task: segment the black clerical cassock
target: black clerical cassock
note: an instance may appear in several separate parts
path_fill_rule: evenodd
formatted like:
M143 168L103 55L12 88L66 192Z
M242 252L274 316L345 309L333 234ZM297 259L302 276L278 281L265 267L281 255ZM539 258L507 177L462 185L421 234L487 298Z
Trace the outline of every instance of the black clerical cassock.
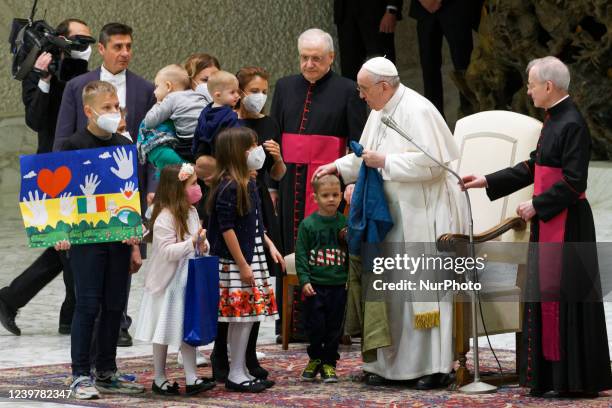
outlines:
M282 78L277 82L270 115L278 121L282 134L281 145L283 158L287 166L287 171L279 186L280 205L279 212L284 250L286 254L294 252L294 246L299 223L317 208L311 196L310 178L318 166L329 163L346 154L347 145L350 140L359 140L366 120L367 113L366 104L359 97L355 82L340 76L330 71L314 84L307 81L301 74Z
M505 196L534 183L533 205L537 213L531 221L531 231L526 300L523 321L523 341L520 362L520 383L536 391L579 392L592 393L612 388L608 342L595 243L595 229L591 209L585 195L591 147L591 139L587 125L572 101L567 97L547 111L541 134L536 149L527 161L486 176L488 184L487 193L491 200Z

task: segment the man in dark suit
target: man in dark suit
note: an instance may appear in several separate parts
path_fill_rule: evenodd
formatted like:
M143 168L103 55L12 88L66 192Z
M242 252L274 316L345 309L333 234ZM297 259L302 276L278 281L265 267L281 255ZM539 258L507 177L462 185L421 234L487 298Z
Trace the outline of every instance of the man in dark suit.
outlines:
M364 62L368 59L375 56L384 56L395 63L395 51L394 34L397 21L402 19L403 0L334 0L334 22L337 26L339 40L340 62L342 75L355 81L358 72Z
M132 27L119 23L108 23L102 29L99 36L98 51L102 57L103 63L101 67L73 79L67 83L61 105L55 135L54 150L60 150L65 141L78 130L84 129L87 125L87 118L83 112L82 92L85 85L94 80L101 80L109 82L116 86L121 108L128 113L126 117L128 136L135 144L139 125L148 111L156 102L153 84L132 72L128 68L132 55ZM141 211L146 211L146 193L153 188L153 171L147 171L146 167L139 165L139 188L141 200ZM132 340L128 332L131 321L130 317L124 312L118 346L131 346ZM136 245L132 257L133 270L135 265L141 264L141 252Z
M49 74L47 70L52 60L51 54L45 52L40 55L34 65L43 75L31 71L22 83L22 97L25 108L25 121L30 128L38 133L38 144L37 153L46 153L51 151L53 145L55 129L60 105L66 82L75 76L87 72L88 60L91 53L91 47L84 51L72 51L70 55L62 55L56 75ZM61 307L58 330L60 334L70 334L75 301L73 277L65 255L52 248L47 248L33 263L7 286L0 290L0 321L7 330L16 335L20 335L21 331L14 321L17 311L28 303L34 296L60 273L64 271L63 275L66 293L65 299ZM69 38L77 35L90 36L91 32L85 22L72 18L60 23L56 29L59 35Z
M447 39L454 68L453 76L455 81L462 82L469 64L471 53L473 49L472 29L477 29L484 0L411 0L409 15L417 20L417 32L424 87L424 96L432 102L444 117L443 91L441 70L442 62L442 43L443 37ZM466 110L469 104L464 96L460 94L462 111Z

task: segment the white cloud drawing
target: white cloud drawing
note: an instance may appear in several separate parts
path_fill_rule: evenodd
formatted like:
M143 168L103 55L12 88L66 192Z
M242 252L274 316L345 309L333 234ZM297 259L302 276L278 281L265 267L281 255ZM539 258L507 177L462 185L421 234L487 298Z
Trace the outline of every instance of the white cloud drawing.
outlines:
M24 174L23 179L28 179L33 178L37 176L37 173L32 170L33 171L31 171L25 175Z
M89 165L92 163L90 162L92 161L88 160L84 162L83 161L83 165Z
M109 152L105 152L98 157L101 159L107 159L111 158L111 156Z

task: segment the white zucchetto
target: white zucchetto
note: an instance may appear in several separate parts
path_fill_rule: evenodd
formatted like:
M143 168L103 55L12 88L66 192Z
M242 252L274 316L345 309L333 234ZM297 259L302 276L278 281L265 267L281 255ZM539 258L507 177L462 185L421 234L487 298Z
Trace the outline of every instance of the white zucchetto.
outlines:
M394 76L398 76L398 72L396 66L389 60L384 57L374 57L365 62L362 67L371 73L382 76L387 76L391 77Z

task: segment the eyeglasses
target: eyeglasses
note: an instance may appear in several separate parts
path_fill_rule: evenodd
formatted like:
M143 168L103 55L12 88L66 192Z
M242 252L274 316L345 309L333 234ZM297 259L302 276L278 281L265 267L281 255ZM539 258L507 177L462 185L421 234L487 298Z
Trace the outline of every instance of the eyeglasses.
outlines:
M387 81L379 81L370 86L364 87L366 86L361 86L357 85L356 88L358 92L366 92L373 87Z

